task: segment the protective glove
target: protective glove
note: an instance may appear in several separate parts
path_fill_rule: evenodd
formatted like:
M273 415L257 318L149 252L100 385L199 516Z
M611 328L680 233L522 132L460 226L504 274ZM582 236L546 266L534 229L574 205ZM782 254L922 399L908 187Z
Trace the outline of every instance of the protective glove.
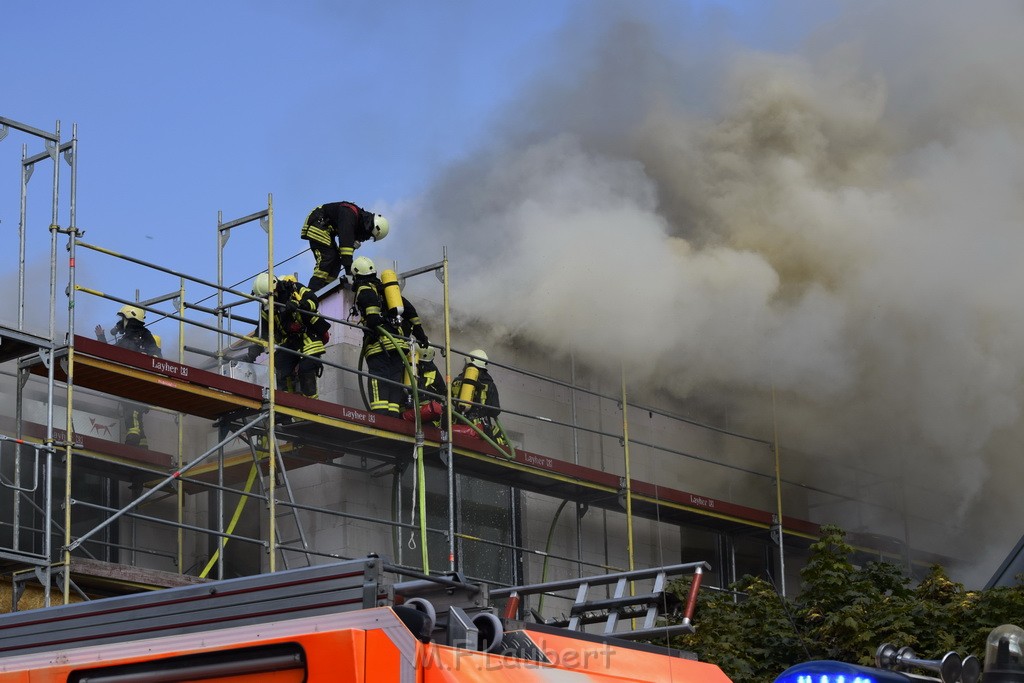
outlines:
M254 344L249 347L247 351L247 356L248 362L253 363L256 359L263 351L262 347Z
M293 299L289 299L285 304L285 309L286 313L293 313L298 310L298 303Z
M347 274L342 274L344 275L339 276L339 281L342 289L346 289L353 290L353 282L351 276Z

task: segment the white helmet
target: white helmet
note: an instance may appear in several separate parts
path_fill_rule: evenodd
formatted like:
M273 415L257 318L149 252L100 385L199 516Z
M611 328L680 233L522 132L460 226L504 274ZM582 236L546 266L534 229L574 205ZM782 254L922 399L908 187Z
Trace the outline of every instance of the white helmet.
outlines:
M435 350L432 346L427 346L420 349L419 352L419 362L430 362L434 360L435 354Z
M262 297L267 295L272 287L276 288L277 282L277 278L271 278L268 273L264 272L257 275L253 282L252 289L252 295Z
M482 370L487 368L488 357L485 351L481 349L477 349L470 352L467 357L466 362L473 365Z
M145 310L131 305L125 305L118 311L118 315L122 316L126 319L134 319L144 323L145 319Z
M355 276L364 276L375 275L377 271L374 262L369 258L365 256L357 256L352 263L352 274Z
M389 231L389 223L387 219L379 214L375 214L371 231L374 241L378 241L384 239L387 235Z

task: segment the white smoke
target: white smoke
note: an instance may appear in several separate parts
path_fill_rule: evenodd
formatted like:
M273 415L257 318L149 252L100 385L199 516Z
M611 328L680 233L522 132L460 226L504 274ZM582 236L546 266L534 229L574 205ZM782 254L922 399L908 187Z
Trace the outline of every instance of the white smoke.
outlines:
M495 128L495 144L447 171L416 212L422 235L451 247L461 310L555 352L569 349L595 366L626 364L631 375L683 398L709 396L749 419L750 428L766 428L765 395L774 388L782 394L778 418L783 440L796 448L842 455L956 494L942 501L951 519L950 553L978 555L976 580L986 578L1024 529L1004 518L1020 518L1018 449L1023 430L1021 381L1024 376L1024 270L1016 264L1024 250L1024 45L1024 9L1013 3L850 3L845 14L788 55L739 49L686 54L672 47L687 37L659 31L658 15L624 17L618 9L603 16L593 41L566 39L576 52L555 57L551 69Z

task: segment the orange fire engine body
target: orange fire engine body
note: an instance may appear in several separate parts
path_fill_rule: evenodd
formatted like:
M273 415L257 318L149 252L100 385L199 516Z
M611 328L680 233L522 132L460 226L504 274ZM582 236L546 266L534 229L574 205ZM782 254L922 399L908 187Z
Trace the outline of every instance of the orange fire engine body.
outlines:
M417 641L389 608L376 608L324 617L315 617L183 635L18 656L0 660L0 681L16 683L171 681L298 683L303 681L353 683L389 682L444 683L629 681L676 681L682 683L730 683L718 666L658 653L555 635L528 632L551 663L545 663Z
M502 618L503 629L487 610L479 610L474 622L485 628L478 615L486 613L501 635L489 634L502 648L479 646L477 629L469 627L470 646L445 636L437 623L447 609L447 632L452 634L461 594L478 598L461 604L479 606L479 590L470 584L462 591L454 581L437 585L438 613L427 615L411 605L424 604L423 597L406 600L402 593L424 595L434 578L394 585L375 583L378 567L366 560L352 572L352 560L335 570L313 567L265 575L10 614L0 617L0 683L110 683L187 681L229 683L267 682L414 683L486 683L499 682L672 681L680 683L730 683L718 666L695 661L665 648ZM363 608L366 601L405 603Z

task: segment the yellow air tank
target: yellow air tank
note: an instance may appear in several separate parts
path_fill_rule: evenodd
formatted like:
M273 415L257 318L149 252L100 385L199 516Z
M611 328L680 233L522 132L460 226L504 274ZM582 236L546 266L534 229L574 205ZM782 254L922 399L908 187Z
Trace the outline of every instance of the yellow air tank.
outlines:
M386 306L388 310L387 317L392 318L403 316L404 311L404 307L397 274L393 270L389 269L381 272L380 279L383 285L383 292Z
M474 391L477 387L479 375L479 370L474 364L467 364L463 373L463 381L461 385L458 397L460 401L467 402L472 402Z

